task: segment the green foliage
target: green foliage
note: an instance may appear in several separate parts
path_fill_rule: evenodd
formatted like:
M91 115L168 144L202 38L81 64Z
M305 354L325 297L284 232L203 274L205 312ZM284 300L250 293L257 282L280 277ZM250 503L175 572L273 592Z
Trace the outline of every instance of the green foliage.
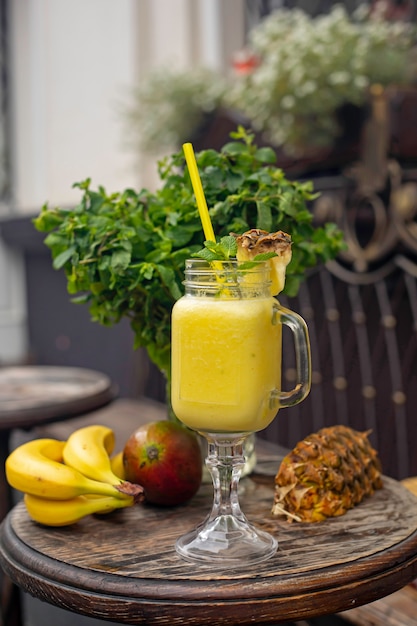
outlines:
M247 48L259 62L254 71L238 76L227 93L229 104L242 112L251 122L252 127L263 132L274 145L282 146L287 153L297 154L307 149L331 146L341 132L335 112L347 102L362 108L367 102L369 88L374 84L386 85L415 85L417 73L417 29L414 23L385 20L379 10L371 10L370 4L363 3L351 17L341 3L335 3L327 13L313 17L301 9L277 9L250 31Z
M153 70L149 75L132 94L132 101L126 109L126 135L128 143L151 154L158 154L175 146L180 146L190 135L190 129L196 130L205 123L206 118L224 102L227 89L227 82L220 74L205 68L193 68L182 72L177 69L161 67Z
M195 253L193 256L206 260L207 262L211 262L215 260L219 260L226 261L235 258L237 253L237 241L233 235L227 235L229 236L222 237L219 242L207 241L204 242L204 248Z
M118 323L122 317L128 317L135 335L135 347L144 346L157 366L168 376L170 371L171 313L173 304L183 293L182 287L184 262L200 250L203 242L203 232L182 150L158 163L161 188L152 193L145 189L138 192L132 189L110 194L101 186L93 191L90 179L74 184L82 193L81 201L75 208L68 210L44 206L34 221L37 230L48 233L44 243L50 248L55 269L65 271L68 289L75 302L88 304L92 319L108 326ZM197 153L196 158L215 233L230 258L233 254L230 232L241 233L254 227L270 231L283 230L291 235L293 242L292 260L287 269L286 294L295 295L308 268L334 257L343 245L341 233L333 223L321 228L314 228L308 202L316 197L311 183L287 181L283 171L272 165L276 154L269 148L258 149L253 143L253 136L240 127L221 151L207 150Z
M207 241L204 242L204 248L193 254L193 256L204 260L210 263L214 261L226 261L236 258L238 250L237 240L232 234L221 238L219 242ZM273 251L255 255L252 260L239 263L239 270L246 270L255 267L258 263L266 261L278 255Z

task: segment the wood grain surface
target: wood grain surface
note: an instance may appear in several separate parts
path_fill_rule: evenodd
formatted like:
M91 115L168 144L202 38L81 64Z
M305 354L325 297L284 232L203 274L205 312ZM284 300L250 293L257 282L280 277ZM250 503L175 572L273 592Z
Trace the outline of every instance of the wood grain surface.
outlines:
M203 520L211 505L212 487L204 484L196 497L186 506L166 509L140 505L102 517L97 516L86 518L72 527L57 529L43 527L31 522L22 503L14 509L3 524L0 549L2 566L15 582L37 597L79 613L129 624L269 624L302 619L346 610L394 592L417 576L417 498L395 480L384 477L384 487L344 516L314 524L292 524L272 517L270 513L273 496L272 480L254 476L241 481L241 506L250 520L277 537L279 545L278 553L268 561L255 566L221 570L185 562L174 551L175 538Z

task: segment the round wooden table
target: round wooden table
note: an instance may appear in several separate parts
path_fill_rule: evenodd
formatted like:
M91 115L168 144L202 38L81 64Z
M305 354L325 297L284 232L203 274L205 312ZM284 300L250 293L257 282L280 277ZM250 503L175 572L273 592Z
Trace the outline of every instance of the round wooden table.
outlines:
M0 564L15 583L37 598L77 613L125 624L229 626L233 625L268 624L306 619L339 612L372 601L396 591L417 577L417 498L396 481L384 477L384 487L344 516L313 524L288 523L270 516L273 494L272 478L254 474L241 482L241 505L249 519L264 529L275 534L279 542L278 554L264 563L248 567L220 569L185 562L174 551L175 538L202 520L211 506L212 487L204 484L195 498L185 506L166 509L140 505L103 516L87 517L71 527L59 528L43 527L30 520L22 503L15 507L2 524L0 539Z

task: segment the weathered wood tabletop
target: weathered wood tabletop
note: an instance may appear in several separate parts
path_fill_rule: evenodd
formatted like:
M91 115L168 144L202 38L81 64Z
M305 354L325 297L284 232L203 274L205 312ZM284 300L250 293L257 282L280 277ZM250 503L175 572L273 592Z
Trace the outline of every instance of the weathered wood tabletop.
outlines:
M2 566L15 583L36 597L78 613L128 624L171 625L275 624L343 611L392 593L417 577L417 498L396 481L384 477L384 487L344 516L315 524L292 524L273 518L270 513L273 495L272 478L255 474L241 482L241 506L250 520L276 536L279 542L278 552L271 560L255 566L221 570L185 562L175 553L174 542L179 535L202 520L211 507L212 487L204 484L195 498L187 505L168 509L140 505L104 516L88 517L70 528L43 528L30 520L22 504L18 505L4 521L1 532L0 559Z

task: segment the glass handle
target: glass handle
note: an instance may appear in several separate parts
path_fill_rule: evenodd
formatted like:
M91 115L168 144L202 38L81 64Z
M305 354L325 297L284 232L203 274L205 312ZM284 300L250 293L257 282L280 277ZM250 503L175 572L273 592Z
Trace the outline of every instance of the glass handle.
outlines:
M278 302L274 304L273 323L279 323L284 324L289 327L293 334L295 346L296 370L296 383L294 388L289 391L276 390L272 392L272 400L278 403L280 408L292 406L299 403L304 400L310 391L311 383L311 359L310 344L308 330L306 323L302 317L296 313L290 310L280 306Z

